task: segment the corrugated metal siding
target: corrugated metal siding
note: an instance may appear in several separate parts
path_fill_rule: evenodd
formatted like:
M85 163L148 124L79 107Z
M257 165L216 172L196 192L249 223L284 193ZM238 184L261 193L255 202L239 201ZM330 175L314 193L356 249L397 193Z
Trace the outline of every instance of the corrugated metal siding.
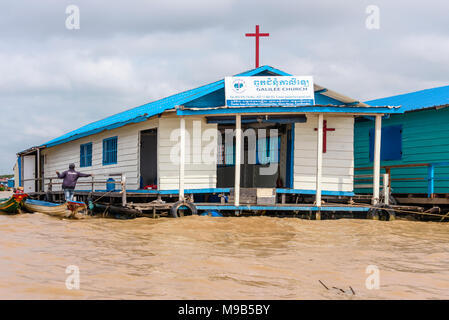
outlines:
M394 161L382 161L380 165L395 165L419 163L444 162L449 161L449 107L437 110L433 109L399 115L393 115L388 119L383 120L382 126L399 125L403 125L402 140L402 159ZM374 121L366 121L362 122L356 122L355 129L355 167L369 167L373 165L369 160L369 130L374 127ZM427 180L420 181L392 181L392 189L393 193L427 193ZM392 169L392 178L410 178L427 177L427 167L411 168ZM449 181L435 181L435 193L449 193ZM435 169L436 177L441 176L449 176L449 167L440 167ZM356 192L372 192L368 189L356 189ZM371 173L367 172L356 171L356 174Z

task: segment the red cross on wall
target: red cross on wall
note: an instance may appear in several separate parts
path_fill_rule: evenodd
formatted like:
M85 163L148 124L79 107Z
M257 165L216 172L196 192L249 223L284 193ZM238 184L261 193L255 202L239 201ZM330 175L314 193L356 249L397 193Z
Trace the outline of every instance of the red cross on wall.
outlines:
M268 37L269 35L269 33L260 33L259 26L260 25L256 25L256 32L254 33L245 33L246 37L255 37L255 51L256 49L255 56L255 60L256 68L260 67L259 66L259 38L262 37Z
M327 147L327 131L335 131L335 128L327 128L327 120L324 120L323 123L323 153L326 153ZM316 131L319 129L315 128L314 130Z

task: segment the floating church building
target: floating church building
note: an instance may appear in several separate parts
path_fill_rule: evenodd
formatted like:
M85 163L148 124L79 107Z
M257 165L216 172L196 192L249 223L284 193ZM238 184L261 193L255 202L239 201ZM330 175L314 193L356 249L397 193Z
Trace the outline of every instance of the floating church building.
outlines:
M111 191L108 182L126 179L125 191L128 197L167 196L196 203L198 210L220 209L235 210L280 210L281 205L286 210L362 210L358 207L348 205L354 194L354 140L359 141L366 132L354 128L355 119L370 117L374 120L372 165L371 174L373 178L371 202L377 204L380 198L381 117L402 112L391 103L371 105L346 96L314 83L311 77L294 76L270 66L262 66L251 70L134 108L86 125L43 144L18 153L18 180L28 193L42 194L48 191L57 192L60 188L55 177L55 171L66 170L69 163L74 163L80 171L94 174L97 182L81 178L76 191L81 196L87 193ZM322 202L329 197L347 201L337 206ZM230 140L226 138L229 131L233 134Z

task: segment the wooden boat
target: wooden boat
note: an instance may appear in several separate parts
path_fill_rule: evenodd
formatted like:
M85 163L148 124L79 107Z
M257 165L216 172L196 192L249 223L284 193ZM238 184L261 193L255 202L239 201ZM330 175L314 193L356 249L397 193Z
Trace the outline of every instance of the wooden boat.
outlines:
M15 214L20 213L24 203L24 201L28 196L27 194L23 193L15 193L8 199L6 199L2 201L0 201L0 212L3 212L9 214Z
M87 209L86 204L82 202L73 201L69 201L61 204L44 201L28 199L24 203L24 208L29 212L38 212L46 214L53 216L64 218L82 218L84 215L80 212Z

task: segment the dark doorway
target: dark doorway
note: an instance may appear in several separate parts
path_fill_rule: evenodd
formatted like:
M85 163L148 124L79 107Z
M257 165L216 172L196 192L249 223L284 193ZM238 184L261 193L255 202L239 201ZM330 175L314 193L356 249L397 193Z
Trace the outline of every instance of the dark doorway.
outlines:
M157 129L151 129L149 130L141 131L140 142L140 188L151 185L157 185Z
M240 184L242 188L269 188L284 187L288 186L287 177L288 179L286 164L287 160L287 141L288 135L291 131L291 124L271 123L246 123L242 124L243 131L242 136L243 150L241 161L241 173ZM222 135L221 144L219 148L217 163L217 187L221 188L234 187L235 166L233 162L226 163L227 159L232 160L235 152L235 138L234 144L231 148L227 148L224 144L225 143L224 130L229 129L234 129L235 124L225 125L219 124L218 129ZM263 173L263 168L268 169L271 164L262 164L261 157L262 153L266 155L276 170L271 173ZM249 138L245 138L245 131L253 129L257 132L257 136L254 141L256 146L251 147ZM251 159L250 155L252 152L259 159L254 163ZM271 138L269 131L274 129L278 134ZM260 137L258 131L263 129L266 133L266 136ZM271 139L278 140L271 150ZM259 145L261 139L265 140L265 144ZM260 147L264 148L261 151Z

